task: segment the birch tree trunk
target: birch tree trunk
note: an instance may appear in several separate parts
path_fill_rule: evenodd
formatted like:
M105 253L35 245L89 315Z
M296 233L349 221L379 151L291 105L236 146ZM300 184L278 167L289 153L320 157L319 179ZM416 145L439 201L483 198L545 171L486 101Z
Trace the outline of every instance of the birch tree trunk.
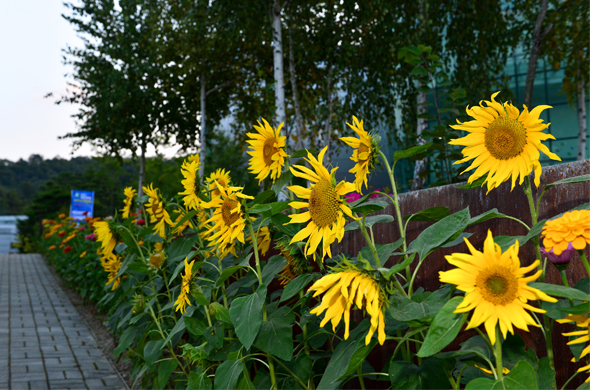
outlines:
M584 160L586 156L586 137L587 133L586 120L586 113L585 90L585 83L582 79L578 83L577 99L578 107L579 138L578 149L578 153L577 160Z
M533 33L531 48L529 55L529 60L526 79L523 104L530 108L531 108L534 83L538 59L540 54L542 44L545 37L552 29L554 25L550 24L543 30L542 29L548 6L548 0L542 0L538 16L535 25Z
M144 196L143 195L143 187L145 184L145 159L147 143L146 140L145 135L143 135L141 146L140 165L138 185L138 197Z
M273 5L272 12L273 44L273 56L274 74L275 88L276 124L277 126L286 121L284 83L283 51L281 29L281 16L282 8L279 0L275 0Z
M206 146L206 83L205 74L201 75L200 106L201 119L200 128L200 160L201 164L199 170L199 174L203 179L205 170Z
M304 147L303 138L303 124L300 107L298 90L297 87L297 83L294 54L293 47L293 43L291 31L291 25L289 25L289 55L290 77L291 87L292 85L294 107L295 111L296 122L295 125L296 129L297 141L295 145L296 150L302 149Z
M427 102L427 94L424 92L418 92L417 95L417 117L418 115L416 132L417 136L417 145L421 145L425 143L425 141L422 136L423 131L428 128L428 119L418 117L422 114L427 114L427 108L425 104ZM414 172L413 177L411 190L413 191L418 190L423 188L425 183L425 179L419 175L426 170L427 159L422 159L415 162ZM422 83L418 82L418 88L422 86Z
M328 64L327 87L328 111L328 115L326 121L324 133L325 139L325 146L328 147L326 155L327 159L326 166L330 164L331 158L330 159L331 151L330 147L331 139L331 123L333 106L332 89L332 80L333 68L332 64Z

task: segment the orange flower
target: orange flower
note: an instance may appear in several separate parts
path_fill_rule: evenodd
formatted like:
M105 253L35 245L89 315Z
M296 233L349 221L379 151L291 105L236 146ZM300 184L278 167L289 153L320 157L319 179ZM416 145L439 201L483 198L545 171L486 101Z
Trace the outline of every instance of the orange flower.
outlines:
M53 250L57 247L55 245L51 245L48 249L49 250Z

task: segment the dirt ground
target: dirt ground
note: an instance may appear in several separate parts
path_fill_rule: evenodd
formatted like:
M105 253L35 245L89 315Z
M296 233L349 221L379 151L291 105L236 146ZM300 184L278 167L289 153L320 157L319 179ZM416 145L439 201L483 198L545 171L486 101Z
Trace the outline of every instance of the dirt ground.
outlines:
M86 323L97 341L99 347L107 359L109 359L118 371L120 375L126 382L128 389L132 387L133 381L131 374L131 362L122 358L117 363L113 357L113 352L116 347L116 340L105 325L106 315L100 314L94 304L83 299L70 287L64 284L55 272L55 268L52 264L47 263L52 272L60 285L78 311L80 315Z

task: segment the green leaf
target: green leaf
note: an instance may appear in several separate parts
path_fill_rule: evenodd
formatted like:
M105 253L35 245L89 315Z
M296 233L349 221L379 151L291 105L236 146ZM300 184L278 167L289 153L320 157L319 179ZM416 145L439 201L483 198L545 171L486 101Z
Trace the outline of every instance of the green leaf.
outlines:
M436 222L449 215L451 211L447 207L439 206L435 207L432 207L421 211L417 213L402 217L405 221L411 218L412 221L421 221Z
M268 204L256 204L251 207L248 210L249 213L257 214L269 211L270 209L271 211L271 206Z
M184 316L180 318L180 319L175 325L170 332L164 343L163 343L161 347L162 349L171 341L174 336L180 332L184 332L186 328L186 326L184 320Z
M530 287L536 288L551 296L555 296L559 297L568 298L585 301L590 301L590 294L584 292L577 289L564 286L537 282L529 284Z
M460 211L444 218L425 229L408 247L408 252L416 251L419 255L422 260L428 253L444 244L455 235L463 231L471 220L468 207Z
M477 378L468 383L465 389L468 390L495 390L528 389L533 390L538 389L537 380L537 376L533 367L531 364L525 361L519 361L512 369L501 381L485 378Z
M433 143L432 141L422 145L417 145L410 148L402 151L398 151L394 152L394 165L400 160L405 158L409 158L416 155L423 153L428 150Z
M428 72L424 67L420 66L415 66L410 73L410 75L414 76L415 75L428 75Z
M552 187L556 185L565 184L572 184L585 182L590 181L590 174L586 174L588 175L582 175L568 178L564 179L551 183L545 185L544 191L545 191Z
M299 158L308 156L308 153L311 153L313 155L317 153L317 150L313 149L303 149L296 151L291 155L291 159Z
M376 244L375 247L378 256L383 266L388 260L394 252L397 249L401 246L403 242L403 238L401 238L396 241L392 243L386 244ZM364 258L369 259L373 262L373 256L369 246L366 246L361 249L360 253Z
M420 357L427 357L437 353L453 341L458 334L463 324L463 314L457 314L453 313L457 306L463 301L463 297L454 297L444 305L434 319L428 330L427 334L421 347L417 354Z
M376 344L377 344L378 340L374 338L372 338L371 342L367 345L362 346L354 352L349 362L346 373L337 380L342 381L348 376L356 373L357 368L362 367L362 366L370 352L371 352Z
M185 264L184 261L180 261L177 265L172 275L172 276L168 282L169 287L178 275L184 268ZM192 269L193 273L197 273L195 272L200 269L203 263L203 261L196 261ZM197 251L192 251L184 258L186 258L189 263L192 259L197 253ZM183 241L181 240L176 240L175 242L179 241Z
M222 271L219 277L216 282L216 287L220 287L225 281L226 280L237 271L243 267L239 265L235 265L227 268Z
M292 173L288 170L286 172L282 172L279 178L272 184L271 189L277 194L279 194L283 188L283 187L287 185L292 181L293 177Z
M113 352L114 357L116 357L126 350L129 346L134 340L138 333L138 327L132 326L124 330L120 338L117 346Z
M161 339L159 340L152 340L147 343L146 344L143 351L145 362L146 360L146 365L150 366L155 363L155 362L161 355L161 349L164 344L165 340Z
M589 312L590 312L590 302L586 302L579 305L572 307L565 308L561 309L562 308L556 309L558 310L565 313L571 314L575 314L584 315Z
M555 370L550 367L550 361L548 357L543 357L545 358L540 359L538 363L536 372L537 374L537 381L539 389L554 389L556 386L556 382L555 378L556 374Z
M195 290L191 291L191 295L199 305L205 306L210 304L210 302L200 289L193 289Z
M197 215L198 211L197 210L193 210L189 212L184 214L180 221L176 222L175 221L176 226L180 226L186 222L191 218ZM178 241L180 240L175 240Z
M479 215L472 218L471 219L468 225L469 226L489 220L496 218L507 218L506 214L499 213L497 209L495 207L494 209L487 211L482 214Z
M296 295L313 280L316 279L317 273L312 274L305 274L297 276L297 277L289 282L285 287L280 299L280 302L283 302L291 298Z
M227 360L222 363L217 369L215 373L215 379L214 388L217 390L234 390L239 377L242 373L244 368L244 363L240 360L233 361L231 360Z
M252 204L255 205L259 204L265 201L275 195L275 191L271 190L267 190L259 194L252 200Z
M542 301L542 309L546 311L545 315L555 320L563 318L565 316L564 312L563 312L558 309L565 309L571 307L569 300L565 299L560 299L556 302L550 302Z
M202 336L206 328L206 326L203 322L196 318L192 317L184 317L184 322L187 329L190 333L196 336Z
M519 247L521 247L527 242L534 237L538 237L541 232L546 221L547 220L542 220L533 226L525 236L498 236L494 237L494 242L500 246L503 252L513 245L517 239L519 243Z
M351 208L352 211L358 213L365 215L371 214L371 213L382 210L389 206L389 202L377 200L371 200L373 201L368 201L357 206Z
M283 306L274 312L268 319L262 323L260 330L254 344L258 348L263 351L278 357L286 361L290 361L293 353L293 337L292 324L295 319L295 315L289 307Z
M214 302L210 305L213 306L215 310L215 317L219 320L226 323L231 324L231 320L229 312L229 310L217 302Z
M173 371L177 366L177 362L173 360L165 360L159 364L158 373L158 385L160 389L163 389L167 383L169 378Z
M389 269L384 268L380 268L378 269L381 274L388 280L389 280L392 275L403 270L413 262L415 255L411 255L406 258L403 262L395 265Z
M477 179L471 183L467 183L463 185L455 187L458 189L470 189L481 188L484 184L487 178L487 174L485 174L485 175Z
M366 228L370 228L377 223L386 223L394 221L393 216L386 214L381 214L383 215L378 215L366 217L365 224ZM360 228L359 222L353 221L345 226L345 231L349 231L356 230Z
M436 389L451 388L444 369L439 360L432 358L428 358L422 361L419 367L409 362L403 361L392 361L388 371L391 383L395 389Z
M202 367L197 366L195 370L190 372L187 386L187 390L212 390L213 388L211 380L207 376L203 371Z
M398 293L393 294L390 298L390 305L387 310L394 319L405 322L416 320L428 321L429 319L434 318L445 304L446 300L438 299L439 295L444 293L444 290L439 290L421 302L416 302Z
M279 255L273 255L269 260L262 270L262 278L263 284L268 285L271 283L277 273L278 274L282 270L287 263L287 260L283 256Z
M267 290L266 285L263 284L258 287L256 293L244 297L236 298L232 303L229 312L232 324L233 324L238 338L247 350L250 348L258 333L263 320L262 308L266 298Z
M356 351L365 346L365 336L369 326L369 322L366 318L353 330L351 331L348 339L339 343L332 354L324 373L317 387L318 390L334 390L340 388L341 383L339 379L346 373L352 357Z
M170 264L175 264L178 262L182 262L190 254L193 247L198 239L198 235L193 236L180 239L174 240L168 248L166 252L168 256L167 262Z

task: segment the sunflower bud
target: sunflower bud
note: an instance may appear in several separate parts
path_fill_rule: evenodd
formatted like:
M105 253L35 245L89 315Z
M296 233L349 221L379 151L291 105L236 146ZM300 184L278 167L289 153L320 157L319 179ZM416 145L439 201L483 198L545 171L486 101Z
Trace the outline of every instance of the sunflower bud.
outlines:
M151 255L149 260L149 264L152 269L159 269L162 265L165 259L165 257L163 253L159 252L155 252L155 253Z

